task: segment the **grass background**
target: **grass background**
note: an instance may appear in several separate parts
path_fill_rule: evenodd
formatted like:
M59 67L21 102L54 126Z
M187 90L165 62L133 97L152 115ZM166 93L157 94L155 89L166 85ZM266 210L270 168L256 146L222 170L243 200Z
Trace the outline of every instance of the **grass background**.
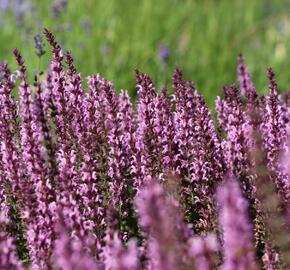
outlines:
M100 73L115 84L116 88L129 90L132 96L136 96L135 87L134 69L138 68L142 71L150 74L158 87L165 85L170 87L171 83L170 78L175 67L183 68L186 78L194 81L198 89L205 97L211 107L215 97L219 92L222 85L236 82L237 53L242 52L253 76L254 81L259 91L267 91L267 81L265 75L265 71L268 66L272 66L276 72L279 86L282 91L287 90L289 83L289 74L290 60L289 56L290 44L290 2L281 0L234 0L190 0L145 0L141 1L125 0L70 0L65 8L58 17L54 17L51 11L52 5L56 5L58 1L35 1L21 0L31 4L33 10L25 13L24 21L19 25L12 9L0 11L0 60L7 60L14 69L15 63L10 49L15 47L20 48L31 75L38 69L46 69L50 56L50 47L46 45L47 54L40 60L35 56L33 37L45 27L49 28L54 33L64 49L72 51L75 58L77 69L85 76L95 73ZM170 56L166 63L161 62L159 56L159 49L161 43L170 48Z

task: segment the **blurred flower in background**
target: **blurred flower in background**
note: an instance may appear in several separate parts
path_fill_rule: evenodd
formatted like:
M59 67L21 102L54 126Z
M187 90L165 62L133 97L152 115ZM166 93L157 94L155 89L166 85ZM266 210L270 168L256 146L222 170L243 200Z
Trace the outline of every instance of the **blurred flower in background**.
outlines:
M109 45L108 46L107 42L103 42L100 47L100 52L101 50L103 64L106 66L108 66L110 62L109 57L111 53L111 49Z
M54 18L58 18L63 14L64 14L67 8L68 4L68 0L54 0L52 4L51 5L51 9L52 15Z
M85 34L89 36L91 33L92 27L92 23L89 17L84 17L82 20L82 26L83 30L85 33Z
M1 0L0 3L0 10L6 10L9 6L9 2L11 1L7 0Z
M45 50L45 44L43 40L43 38L41 34L42 33L38 33L38 34L34 36L35 52L38 57L40 57L44 55L46 51Z
M4 77L4 73L2 69L2 65L4 64L4 61L0 61L0 84L1 82L2 81Z
M29 0L0 0L0 14L2 11L2 14L8 11L12 11L13 15L14 14L17 24L18 27L22 27L27 16L28 17L29 17L33 11L34 8L32 2Z
M171 53L170 49L164 44L160 44L159 47L159 59L162 66L165 66L167 63L170 57Z

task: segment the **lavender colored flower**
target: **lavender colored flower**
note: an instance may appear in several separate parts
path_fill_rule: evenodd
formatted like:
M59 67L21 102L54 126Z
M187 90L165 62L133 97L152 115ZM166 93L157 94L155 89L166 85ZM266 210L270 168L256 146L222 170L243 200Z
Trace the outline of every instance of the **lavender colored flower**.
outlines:
M195 137L195 145L194 149L195 157L192 162L190 170L190 180L193 186L195 206L195 212L199 217L198 222L194 222L195 231L212 231L215 226L215 210L214 203L212 199L215 188L219 182L221 182L225 169L224 159L221 146L220 141L216 132L209 108L205 104L205 102L200 95L196 94L196 110L195 108L196 119L194 123Z
M168 61L170 57L171 53L170 49L165 45L164 44L160 44L159 49L159 59L162 65L165 65Z
M123 132L121 119L118 119L120 115L119 108L119 101L114 88L110 87L106 87L105 92L103 103L104 103L104 108L106 112L106 118L105 122L108 130L108 142L110 147L109 154L108 165L109 167L108 174L110 178L109 189L111 194L110 199L110 203L112 207L116 210L123 206L126 194L127 184L125 178L126 169L129 169L128 164L126 153L123 150L123 142L121 141Z
M65 13L66 10L68 5L68 0L54 0L52 4L51 3L51 8L52 16L56 19L60 17L63 13Z
M58 169L57 182L58 180L58 189L57 200L61 206L66 219L72 234L78 239L84 239L92 237L93 231L92 216L88 217L85 213L90 212L91 205L88 205L87 212L83 205L89 204L88 193L92 194L95 190L94 188L91 192L87 191L89 187L93 187L93 183L89 184L87 183L94 179L90 178L92 171L87 172L85 167L81 165L80 175L84 176L83 181L79 181L78 160L78 151L85 155L84 146L86 141L82 142L84 138L82 121L84 116L84 110L83 106L84 94L81 84L81 77L77 73L73 63L73 59L71 53L66 53L66 61L69 68L65 70L62 62L63 58L61 50L54 37L48 30L45 30L45 34L53 49L54 60L51 66L51 75L53 80L52 89L53 94L51 99L55 105L56 115L53 119L58 128L55 130L58 137L57 145L58 149L57 155ZM73 143L73 140L80 142L77 148ZM67 104L69 104L73 109L68 111Z
M269 162L273 163L277 157L277 154L281 145L286 134L286 129L284 121L283 112L280 100L278 93L277 85L275 79L274 74L271 68L268 69L269 87L270 91L269 95L266 99L265 115L263 115L265 123L264 124L264 128L267 129L269 139L265 139L266 148L269 152L268 156ZM267 136L267 134L264 135Z
M240 175L244 169L244 171L248 170L247 143L244 128L243 130L243 125L245 125L245 118L241 102L237 88L235 86L231 86L224 89L225 101L225 113L227 114L225 130L227 133L227 146L228 155L225 156L228 158L227 163L229 165L228 169L234 173Z
M0 3L0 9L1 11L5 11L9 6L9 0L1 0Z
M248 204L246 200L243 196L237 180L232 176L228 175L225 179L225 181L218 190L217 197L219 212L219 223L221 228L223 240L223 249L224 261L222 269L226 270L235 269L257 269L255 261L255 256L253 242L253 232L252 226L249 221L249 218L247 213L248 209Z
M33 16L34 6L31 0L11 0L5 1L7 0L1 0L0 3L0 11L1 15L5 15L5 13L8 10L12 12L16 20L17 26L23 28L27 27L25 22L27 18Z
M45 104L46 104L45 100L45 96L43 92L43 85L38 82L35 84L36 90L34 97L32 107L33 112L35 121L39 123L39 128L43 138L43 142L46 154L46 158L48 169L49 176L51 180L52 186L55 186L57 170L55 147L55 140L53 139L54 135L51 128L49 124L49 118L46 114L45 109L46 111Z
M63 208L74 234L78 237L80 237L91 233L92 226L86 226L86 220L89 224L89 221L81 217L81 207L79 203L79 198L85 189L82 184L78 179L76 147L71 143L78 138L80 127L77 123L79 119L76 112L79 112L82 93L80 86L79 76L75 72L73 65L72 58L68 53L67 57L68 67L68 72L65 72L62 61L63 57L62 52L52 33L45 29L45 35L52 47L54 58L51 65L51 74L53 82L52 97L56 110L56 115L54 119L56 127L56 133L58 136L57 145L58 149L57 156L58 170L59 172L57 178L59 190L57 196L57 200ZM66 84L66 74L71 78L70 84ZM73 104L74 108L73 110L68 110L67 104ZM70 124L71 122L75 124L73 129Z
M46 53L45 48L45 43L44 45L43 39L41 33L38 33L38 34L34 36L34 40L35 52L38 57L41 57Z

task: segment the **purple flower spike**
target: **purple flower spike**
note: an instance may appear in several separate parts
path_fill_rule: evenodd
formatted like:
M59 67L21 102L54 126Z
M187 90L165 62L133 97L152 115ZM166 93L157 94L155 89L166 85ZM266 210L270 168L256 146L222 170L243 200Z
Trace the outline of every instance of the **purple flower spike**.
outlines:
M33 267L38 267L42 268L49 267L50 254L53 237L53 231L55 198L50 177L49 176L48 167L45 158L45 149L43 145L43 135L41 125L39 121L40 109L39 102L32 104L32 99L31 90L27 82L26 75L26 70L20 53L16 50L14 50L15 57L20 69L19 74L21 81L19 88L20 96L20 102L22 115L21 136L21 141L23 162L26 162L26 172L29 178L25 191L26 215L28 225L27 234L27 239L30 250L30 255Z
M246 200L243 196L237 180L233 176L227 175L225 181L219 188L217 194L217 198L219 210L219 223L221 228L223 241L223 248L224 262L222 268L224 270L258 269L255 262L255 255L253 243L253 228L249 221L248 212L248 204Z
M159 158L159 163L160 170L165 172L174 171L175 167L176 145L174 142L174 138L175 134L174 126L173 109L166 88L161 89L161 93L156 96L155 100L156 110L156 114L154 120L154 128L157 136L156 147L160 149Z
M147 241L145 249L147 250L148 265L149 269L171 270L186 267L187 260L185 255L188 245L189 236L187 233L186 226L183 222L182 216L179 213L178 208L178 203L174 198L169 195L166 197L160 184L158 184L156 179L146 179L147 184L140 192L136 200L139 218L139 222L142 229L147 237Z
M4 170L8 181L11 186L14 193L20 200L22 192L20 192L22 183L24 179L23 173L20 166L21 162L18 154L20 148L17 142L17 136L19 136L19 127L17 119L18 115L17 103L12 97L12 91L15 85L15 77L11 74L7 64L2 64L3 75L5 80L0 85L0 126L1 148L3 164L3 170Z
M182 180L184 192L182 194L183 199L187 208L187 215L194 226L196 232L203 231L211 231L214 225L214 218L209 218L214 216L214 203L211 201L213 189L217 182L221 181L224 169L224 163L222 151L218 136L216 132L209 108L206 105L204 100L197 92L194 88L191 82L183 80L181 71L176 70L173 79L173 86L176 90L174 97L176 111L174 114L174 119L175 135L174 140L177 146L177 155L175 156L176 168L176 172L180 174ZM193 216L198 216L198 218L193 218Z
M254 104L255 104L256 100L258 96L256 90L252 81L251 78L250 74L247 67L244 62L244 59L242 54L240 54L238 58L239 63L238 65L237 72L240 85L240 89L241 95L246 96L247 99L249 103Z
M71 237L70 225L67 224L65 218L66 214L62 213L59 209L59 220L56 225L57 239L55 245L53 257L55 262L54 269L65 270L79 269L88 270L100 270L104 269L101 264L98 265L96 261L87 253L83 244L80 240L75 238Z
M133 156L133 159L131 171L134 175L134 185L136 188L141 187L146 176L150 175L154 175L158 174L158 162L155 161L158 157L158 154L156 154L157 149L155 147L155 143L157 139L156 134L154 129L155 107L155 103L154 103L156 96L155 87L149 76L141 73L136 69L136 74L138 94L137 108L138 122L138 127L135 133L135 152Z
M108 141L110 149L109 152L108 165L109 167L108 174L110 178L109 188L110 192L110 205L114 207L117 212L119 212L119 220L121 223L121 215L126 218L129 214L131 206L130 206L132 198L130 191L133 186L133 181L131 173L130 175L131 167L131 158L134 153L135 147L135 142L134 133L136 130L136 121L129 96L125 91L122 91L118 98L114 89L108 89L104 101L105 107L108 107L107 116L107 123L110 127L108 130Z
M4 186L5 184L5 177L3 168L1 162L0 158L0 269L15 269L17 270L24 269L21 264L20 260L16 257L16 247L14 243L13 238L8 236L9 235L5 232L6 226L9 222L9 212L7 196ZM0 157L1 159L1 154Z
M194 148L195 144L194 137L194 121L195 111L195 92L192 83L183 80L181 71L177 69L173 76L173 88L177 91L173 97L175 104L176 110L174 114L175 137L174 140L178 147L178 152L175 158L177 163L176 171L184 177L190 177L190 168L194 154Z
M283 173L283 169L279 161L280 156L283 150L287 148L286 144L287 130L285 119L286 119L282 106L275 79L275 76L271 68L268 69L269 87L270 92L265 101L265 108L261 108L262 118L262 122L261 127L263 135L264 146L266 150L267 154L268 167L273 174L273 180L275 183L277 188L285 201L285 202L289 204L290 193L289 188L289 177Z

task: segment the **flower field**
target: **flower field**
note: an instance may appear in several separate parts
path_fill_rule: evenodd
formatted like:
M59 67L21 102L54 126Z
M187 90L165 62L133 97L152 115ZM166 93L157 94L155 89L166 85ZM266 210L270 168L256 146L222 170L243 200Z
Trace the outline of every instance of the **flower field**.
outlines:
M0 76L0 269L97 269L120 270L153 269L167 270L184 269L244 269L289 269L290 265L290 151L290 129L289 92L284 95L279 93L274 73L270 67L267 71L269 89L267 95L260 95L256 90L242 55L238 57L237 74L239 84L223 87L221 95L216 98L215 110L211 111L191 81L185 79L181 70L177 69L173 72L171 89L157 89L148 75L136 69L137 106L124 89L118 94L111 82L97 74L83 78L77 70L71 53L63 51L51 32L45 28L44 33L52 52L52 58L49 69L42 74L36 74L33 83L29 83L25 62L17 48L13 52L18 66L16 72L11 71L7 63L1 63ZM36 48L41 55L41 37L35 37ZM20 98L15 98L13 94L17 90Z

